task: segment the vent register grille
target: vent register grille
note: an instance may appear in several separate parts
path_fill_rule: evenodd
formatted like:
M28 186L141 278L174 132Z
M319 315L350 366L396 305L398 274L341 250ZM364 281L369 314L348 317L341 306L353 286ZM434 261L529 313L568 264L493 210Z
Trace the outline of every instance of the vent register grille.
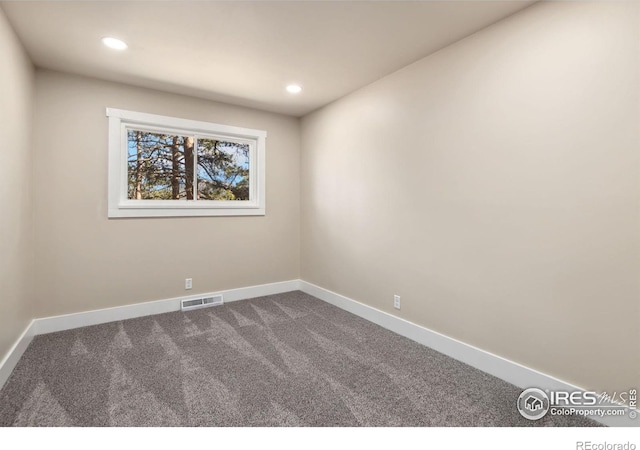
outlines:
M191 299L186 299L181 301L181 310L184 311L198 309L208 307L221 305L224 303L222 295L215 295L201 298Z

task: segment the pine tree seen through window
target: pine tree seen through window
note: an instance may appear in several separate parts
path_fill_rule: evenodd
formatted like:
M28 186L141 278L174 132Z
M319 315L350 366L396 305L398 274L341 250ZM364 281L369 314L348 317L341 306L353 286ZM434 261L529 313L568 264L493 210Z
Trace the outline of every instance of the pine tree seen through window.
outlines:
M143 200L177 200L181 199L222 200L249 200L250 145L229 141L191 136L162 134L128 128L128 199Z
M185 216L192 215L264 215L264 160L266 132L262 131L120 110L108 109L109 124L109 217Z

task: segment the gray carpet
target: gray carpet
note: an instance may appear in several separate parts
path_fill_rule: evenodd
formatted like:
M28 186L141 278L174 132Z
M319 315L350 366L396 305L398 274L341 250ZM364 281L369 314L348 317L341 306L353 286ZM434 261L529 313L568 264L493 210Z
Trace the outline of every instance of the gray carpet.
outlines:
M595 422L575 417L550 417L534 422L522 418L515 408L520 389L303 293L291 292L184 313L175 312L38 336L32 342L0 394L0 426L597 426Z

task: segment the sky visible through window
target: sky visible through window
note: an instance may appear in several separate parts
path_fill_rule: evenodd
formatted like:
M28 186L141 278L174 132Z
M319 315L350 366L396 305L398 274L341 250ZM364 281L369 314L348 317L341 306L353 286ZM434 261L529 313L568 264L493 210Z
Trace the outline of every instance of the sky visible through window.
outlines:
M247 144L213 138L161 133L134 129L127 129L128 147L128 198L136 200L223 200L227 201L250 200L249 176L250 172L250 146Z

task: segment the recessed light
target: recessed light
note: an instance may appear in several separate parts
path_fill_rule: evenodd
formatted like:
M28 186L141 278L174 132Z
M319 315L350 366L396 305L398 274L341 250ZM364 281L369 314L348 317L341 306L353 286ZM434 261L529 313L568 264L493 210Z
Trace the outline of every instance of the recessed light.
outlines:
M124 41L111 37L104 37L102 40L103 44L108 47L112 49L119 50L124 50L128 47L126 43Z
M293 84L286 86L286 89L289 93L294 94L300 93L302 91L302 87L298 85L294 84Z

